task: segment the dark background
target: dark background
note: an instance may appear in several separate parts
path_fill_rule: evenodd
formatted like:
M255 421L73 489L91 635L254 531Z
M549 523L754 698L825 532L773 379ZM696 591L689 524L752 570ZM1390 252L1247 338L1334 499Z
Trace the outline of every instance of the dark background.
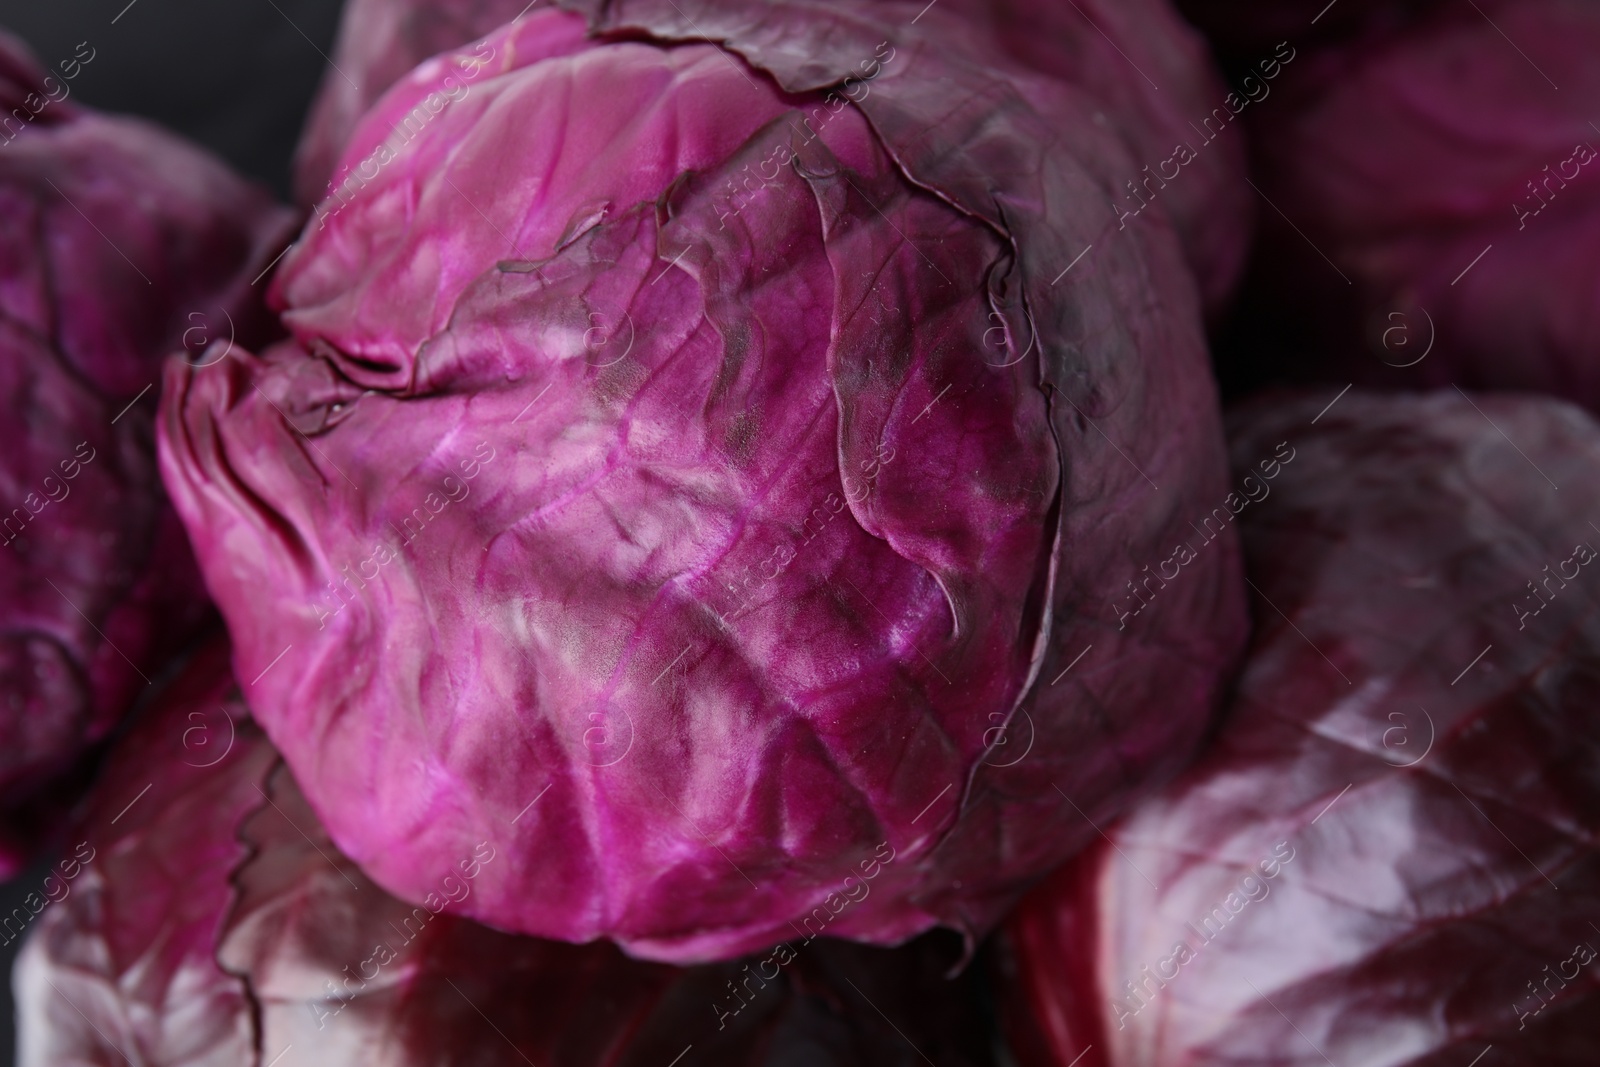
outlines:
M25 40L45 66L53 68L86 40L97 54L72 83L72 99L103 110L143 115L212 149L243 173L269 184L282 197L288 196L288 162L308 105L329 54L342 0L134 0L130 8L127 0L0 0L0 26Z
M73 56L81 41L96 50L93 59L72 83L72 100L106 111L141 115L207 146L245 174L269 185L282 200L288 197L290 156L333 40L342 0L135 0L130 8L126 0L0 0L0 27L23 39L47 68ZM21 939L0 948L0 972L7 990L0 998L0 1066L14 1063L15 1039L9 973ZM0 914L9 913L27 893L38 890L51 864L47 861L0 888Z

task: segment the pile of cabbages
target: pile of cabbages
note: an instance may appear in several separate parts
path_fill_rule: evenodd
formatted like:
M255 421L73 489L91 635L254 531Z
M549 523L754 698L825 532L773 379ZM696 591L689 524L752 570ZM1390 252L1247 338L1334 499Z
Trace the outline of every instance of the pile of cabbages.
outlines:
M1600 7L1587 0L1186 0L510 0L353 0L295 160L298 207L285 206L174 135L70 98L81 55L50 70L0 36L0 378L8 417L0 485L0 869L31 880L0 936L22 944L12 978L23 1067L958 1065L962 1067L1591 1067L1600 1060L1600 423L1600 209Z

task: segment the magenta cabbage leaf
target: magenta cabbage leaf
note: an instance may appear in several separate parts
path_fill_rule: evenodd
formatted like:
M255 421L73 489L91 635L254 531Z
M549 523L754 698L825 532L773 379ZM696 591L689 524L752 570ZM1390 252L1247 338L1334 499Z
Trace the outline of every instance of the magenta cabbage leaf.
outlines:
M1244 135L1197 141L1191 121L1228 97L1209 60L1204 40L1181 23L1165 0L1087 0L1069 5L1033 0L944 0L945 12L960 9L966 46L983 50L985 62L1013 68L1009 75L1030 104L1067 131L1083 121L1082 92L1095 98L1092 122L1115 122L1139 161L1110 195L1116 201L1127 194L1126 182L1148 183L1145 195L1157 194L1179 234L1209 314L1221 311L1232 294L1250 244L1253 196L1244 179ZM300 200L309 207L332 193L359 160L346 159L339 174L334 168L358 120L387 89L424 59L468 44L531 9L517 0L353 0L344 7L336 48L297 152L296 179ZM1161 177L1179 142L1204 143L1204 151L1182 164L1183 181L1164 182ZM889 18L904 4L879 2L875 5ZM1078 92L1062 92L1063 80Z
M151 429L163 358L179 351L197 365L223 358L230 337L251 344L263 337L268 316L251 282L288 238L292 215L198 149L141 121L98 115L79 107L72 95L75 81L96 58L93 45L82 45L47 73L13 40L0 34L0 397L7 429L0 467L0 809L24 804L111 730L204 611L205 595L182 529L165 500L155 461ZM40 818L35 811L0 825L0 872L22 862Z
M1286 441L1296 456L1242 526L1259 627L1222 734L1197 765L1026 900L1009 929L1027 1017L1018 1043L1034 1065L1062 1067L1091 1044L1083 1065L1424 1067L1594 1064L1600 1056L1600 717L1600 530L1600 427L1577 409L1557 402L1445 393L1387 399L1351 392L1326 413L1328 394L1270 397L1230 417L1235 472L1253 469Z
M914 26L785 5L694 7L691 35L669 5L592 33L578 15L546 9L419 69L387 94L349 141L343 174L272 283L293 341L203 369L172 363L163 400L162 468L231 632L246 697L341 850L395 896L421 904L446 866L488 838L505 844L458 912L515 932L574 941L611 936L633 954L673 962L726 958L814 932L891 945L938 924L977 938L1029 882L1096 836L1094 826L1190 756L1245 631L1223 447L1193 280L1159 207L1120 228L1102 193L1134 157L1085 92L1060 87L1078 123L1065 139L936 8ZM1133 589L1213 509L1221 515L1170 587L1146 602Z
M1246 180L1244 124L1199 126L1214 109L1226 107L1231 95L1214 68L1203 38L1183 23L1167 0L943 0L940 6L958 10L973 24L988 30L997 53L1030 69L1037 77L1014 76L1025 96L1065 135L1076 130L1085 117L1074 98L1079 92L1093 97L1099 106L1087 116L1096 124L1113 120L1129 141L1136 160L1134 171L1116 176L1107 192L1117 211L1132 210L1145 200L1159 201L1178 234L1210 317L1227 308L1245 265L1253 231L1255 195ZM1061 94L1055 83L1067 81L1078 93Z
M458 49L515 18L532 6L525 0L349 0L343 6L334 50L313 104L294 159L295 198L308 207L327 196L343 148L362 115L392 86L422 61L438 53Z
M224 641L205 645L113 750L68 841L67 856L43 883L41 900L26 902L28 938L13 970L20 1064L242 1064L255 1062L249 990L215 963L215 937L234 895L229 877L249 857L251 847L234 836L243 818L265 804L261 790L278 759L238 701Z
M975 1000L974 976L945 981L950 949L924 940L896 951L800 938L759 957L690 969L632 960L607 943L578 946L504 934L445 913L435 902L416 907L389 897L338 852L243 706L228 670L226 646L206 648L117 747L67 854L47 880L15 976L23 1067L141 1064L157 1067L290 1064L359 1067L532 1063L545 1067L662 1067L693 1046L683 1063L858 1065L990 1064L989 1040ZM438 872L438 899L464 899L505 855L486 840Z

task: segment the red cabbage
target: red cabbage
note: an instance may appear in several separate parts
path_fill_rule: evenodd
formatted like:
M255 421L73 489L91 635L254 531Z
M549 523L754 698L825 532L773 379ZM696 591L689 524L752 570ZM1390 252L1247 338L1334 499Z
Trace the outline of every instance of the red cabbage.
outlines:
M1600 718L1600 625L1595 568L1600 537L1600 427L1574 407L1549 401L1448 393L1387 398L1351 393L1326 412L1334 393L1269 397L1230 418L1235 472L1253 469L1286 440L1295 455L1268 498L1241 519L1259 628L1222 735L1191 770L1029 897L1008 928L1019 982L1018 1053L1035 1065L1206 1067L1444 1065L1576 1067L1600 1058L1600 928Z
M1207 372L1194 284L1160 206L1120 227L1094 192L1138 168L1092 96L1062 84L1046 116L937 8L913 25L793 6L693 6L693 32L669 5L620 9L598 37L574 14L541 10L460 52L434 58L392 89L350 138L341 177L273 281L293 341L210 368L170 367L160 440L165 476L229 625L249 702L342 851L395 896L421 904L446 864L488 838L507 843L458 912L515 932L574 941L610 936L635 955L675 962L727 958L810 932L893 945L937 924L980 936L1026 884L1096 836L1093 828L1190 756L1245 628L1214 389ZM1211 508L1211 544L1144 611L1135 586Z
M97 56L85 42L46 72L12 39L0 34L0 380L8 444L0 464L0 751L0 810L25 805L115 725L206 610L204 591L181 527L164 499L153 452L151 429L162 359L178 351L196 365L223 359L230 338L252 345L266 335L267 315L252 281L287 239L292 216L208 154L142 121L94 114L72 98L75 80ZM0 830L0 875L16 869L47 820L36 808L6 816Z

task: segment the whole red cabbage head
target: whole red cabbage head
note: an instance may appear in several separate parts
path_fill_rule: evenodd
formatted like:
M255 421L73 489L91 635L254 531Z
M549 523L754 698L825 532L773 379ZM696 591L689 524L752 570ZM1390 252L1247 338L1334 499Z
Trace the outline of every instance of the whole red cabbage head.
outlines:
M1127 144L1084 91L1060 89L1077 116L1073 138L1057 133L1005 73L965 47L965 23L933 10L915 24L792 6L693 6L693 31L667 3L596 23L547 9L417 69L368 115L346 149L346 173L282 266L272 289L293 341L201 370L173 363L163 401L163 469L230 628L248 700L340 848L395 896L423 903L441 867L488 838L505 844L459 912L512 931L575 941L611 936L633 954L675 962L725 958L816 932L890 945L939 924L977 940L1028 883L1096 836L1095 826L1189 757L1244 631L1220 428L1192 280L1160 205L1121 226L1102 193L1133 165ZM1200 545L1158 590L1152 573L1186 536Z
M1600 1059L1600 716L1600 530L1600 425L1574 407L1550 401L1449 392L1388 398L1327 393L1271 397L1230 415L1235 471L1252 469L1286 440L1296 456L1242 526L1259 627L1222 734L1196 765L1025 900L1008 929L1019 985L1016 1045L1029 1065L1184 1067L1446 1065L1577 1067Z
M72 99L74 83L97 55L87 43L42 70L19 42L0 34L0 400L7 444L0 462L0 810L23 804L112 729L204 611L205 595L181 527L166 502L156 467L151 429L163 359L179 351L197 365L222 358L231 339L254 344L264 336L267 315L252 281L288 237L293 216L206 153L144 122L95 114ZM11 818L0 829L0 874L20 863L40 826L37 812Z
M1600 409L1600 364L1591 355L1600 309L1600 125L1600 7L1583 0L1531 0L1521 3L1439 3L1398 24L1306 53L1281 79L1282 94L1254 111L1259 186L1282 214L1269 210L1242 320L1272 324L1265 360L1280 368L1285 347L1317 356L1316 367L1327 380L1407 388L1457 383L1470 388L1541 390Z
M973 971L954 982L943 977L953 947L924 939L898 950L799 939L755 958L687 969L629 959L607 942L578 946L504 934L429 906L412 906L387 895L336 849L271 747L250 719L228 670L225 644L206 648L115 749L66 855L47 876L15 973L22 1067L227 1064L378 1067L531 1062L543 1067L661 1067L674 1061L772 1067L799 1062L845 1067L920 1064L924 1054L952 1067L985 1067L993 1061ZM435 873L439 897L467 897L505 854L486 840Z

